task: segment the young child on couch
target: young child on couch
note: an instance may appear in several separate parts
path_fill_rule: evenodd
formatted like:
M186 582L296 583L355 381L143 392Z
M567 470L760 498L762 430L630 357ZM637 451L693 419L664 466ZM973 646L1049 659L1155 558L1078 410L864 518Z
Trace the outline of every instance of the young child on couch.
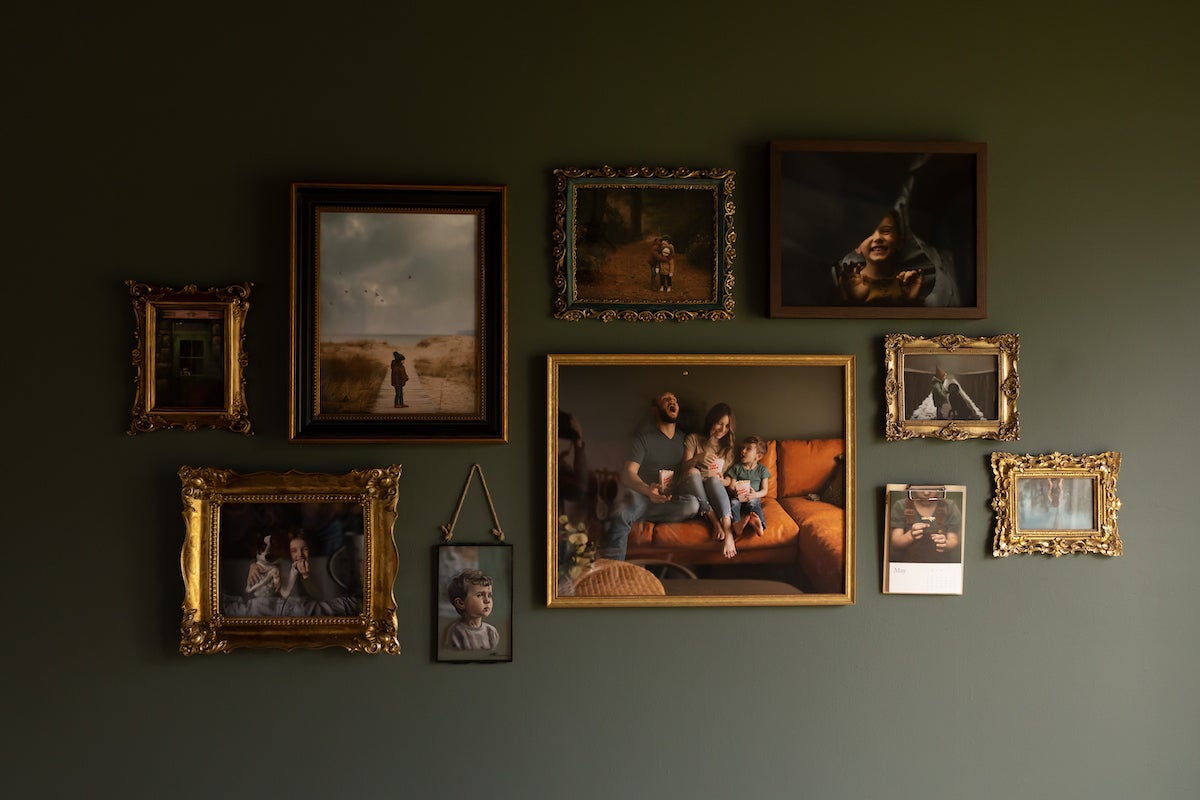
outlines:
M749 532L761 537L765 529L765 519L760 499L765 497L769 488L770 472L761 462L766 453L766 443L761 437L750 435L743 440L739 453L739 460L727 469L726 474L731 480L731 487L735 495L731 504L732 520L736 536Z

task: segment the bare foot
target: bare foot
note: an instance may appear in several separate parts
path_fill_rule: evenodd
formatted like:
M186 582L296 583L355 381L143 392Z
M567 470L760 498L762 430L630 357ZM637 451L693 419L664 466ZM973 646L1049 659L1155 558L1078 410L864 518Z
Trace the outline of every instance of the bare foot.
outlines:
M746 527L749 523L749 518L742 518L733 524L733 531L735 535L739 537L743 535Z
M750 514L749 519L749 526L752 530L754 536L763 536L764 532L764 527L762 521L757 514Z
M723 554L727 559L735 557L737 553L737 551L734 540L734 537L731 535L724 537L724 541Z

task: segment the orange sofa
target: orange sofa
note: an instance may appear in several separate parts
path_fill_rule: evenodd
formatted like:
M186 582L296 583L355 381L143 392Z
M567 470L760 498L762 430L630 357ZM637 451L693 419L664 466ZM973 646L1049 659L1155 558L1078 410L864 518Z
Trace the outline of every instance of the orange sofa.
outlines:
M767 496L762 501L766 525L763 536L741 536L737 541L738 555L731 561L724 558L705 519L694 519L677 523L636 522L632 527L627 546L626 560L664 560L687 565L740 563L747 564L797 563L807 581L806 590L816 593L841 593L844 589L844 572L846 540L844 439L770 440L763 463L772 475Z

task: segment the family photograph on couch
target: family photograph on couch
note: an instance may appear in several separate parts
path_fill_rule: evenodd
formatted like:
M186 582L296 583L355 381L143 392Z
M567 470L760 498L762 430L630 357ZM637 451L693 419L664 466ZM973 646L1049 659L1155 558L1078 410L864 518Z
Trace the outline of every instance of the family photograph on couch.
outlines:
M851 603L853 543L846 509L851 494L853 359L849 356L550 356L552 431L550 476L552 600L583 605L588 599L645 598L652 604L761 603L766 604Z

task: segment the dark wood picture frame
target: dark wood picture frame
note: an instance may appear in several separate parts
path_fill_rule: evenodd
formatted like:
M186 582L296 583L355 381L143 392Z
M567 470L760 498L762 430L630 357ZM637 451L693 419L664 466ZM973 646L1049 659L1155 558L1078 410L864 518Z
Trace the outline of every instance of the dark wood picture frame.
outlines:
M501 443L507 440L507 365L506 186L436 186L295 182L291 184L291 292L289 441L298 442L446 442Z
M979 319L987 316L986 253L986 144L974 142L775 140L769 144L770 200L770 255L769 316L773 318L888 318Z

